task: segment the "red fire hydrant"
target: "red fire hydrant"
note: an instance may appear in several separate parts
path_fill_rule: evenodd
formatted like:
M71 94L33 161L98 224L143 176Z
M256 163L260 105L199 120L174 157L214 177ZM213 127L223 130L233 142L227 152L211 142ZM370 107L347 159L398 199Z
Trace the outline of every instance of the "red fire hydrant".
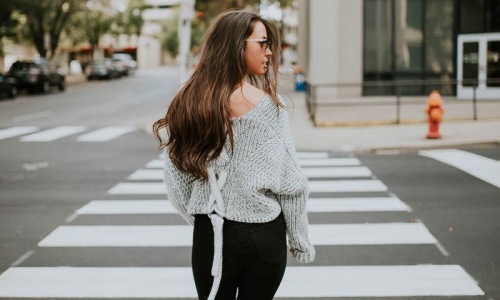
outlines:
M429 130L426 136L429 139L437 139L441 138L439 131L439 125L442 119L442 116L444 112L443 105L443 99L438 91L434 90L429 96L427 101L427 105L424 111L428 114Z

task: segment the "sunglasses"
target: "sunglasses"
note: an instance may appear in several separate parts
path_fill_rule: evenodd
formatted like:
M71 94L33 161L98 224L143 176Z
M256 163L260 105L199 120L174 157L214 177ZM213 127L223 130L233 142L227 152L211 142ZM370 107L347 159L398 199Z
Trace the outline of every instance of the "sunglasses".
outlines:
M265 50L270 49L271 43L269 40L265 39L246 39L246 41L254 41L259 43L262 49L263 48Z

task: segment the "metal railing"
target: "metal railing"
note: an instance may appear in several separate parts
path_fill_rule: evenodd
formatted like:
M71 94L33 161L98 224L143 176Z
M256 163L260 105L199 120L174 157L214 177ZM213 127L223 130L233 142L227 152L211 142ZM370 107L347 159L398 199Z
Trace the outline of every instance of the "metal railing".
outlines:
M445 112L449 108L455 106L456 111L449 117L445 116L445 120L479 120L478 108L484 106L483 110L489 112L481 118L500 118L500 79L491 79L487 80L417 80L393 81L370 81L359 83L315 84L306 84L306 105L311 120L315 126L344 125L396 124L422 122L426 120L423 112L428 95L432 90L445 91L449 93L455 92L458 84L468 88L472 88L472 97L468 99L459 99L451 95L443 94ZM385 114L383 120L358 120L354 117L349 119L349 115L353 110L345 110L345 108L356 108L363 107L365 111L357 116L370 115L366 108L374 107L393 106L393 118L388 118L389 110L377 110L381 114ZM391 90L394 95L354 96L337 96L338 92L347 89L357 89L356 93L361 94L363 90L370 89ZM498 95L494 100L477 100L477 90L480 84L487 84L499 90ZM402 108L407 106L420 107L421 118L402 116ZM426 90L427 95L411 96L406 92L410 89L414 90L417 88ZM335 89L337 93L333 96L323 95L318 95L318 89ZM344 108L344 113L347 117L343 116L341 121L334 113L343 110L339 108ZM465 107L468 102L469 108Z

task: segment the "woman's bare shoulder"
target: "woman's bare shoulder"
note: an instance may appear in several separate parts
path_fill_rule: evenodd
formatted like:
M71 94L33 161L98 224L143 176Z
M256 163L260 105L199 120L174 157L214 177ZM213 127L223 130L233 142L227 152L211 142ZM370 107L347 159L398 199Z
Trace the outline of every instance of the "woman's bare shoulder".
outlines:
M232 117L236 117L245 114L251 110L256 106L262 101L263 101L266 95L264 91L247 83L245 83L233 92L230 97L230 102L232 114Z

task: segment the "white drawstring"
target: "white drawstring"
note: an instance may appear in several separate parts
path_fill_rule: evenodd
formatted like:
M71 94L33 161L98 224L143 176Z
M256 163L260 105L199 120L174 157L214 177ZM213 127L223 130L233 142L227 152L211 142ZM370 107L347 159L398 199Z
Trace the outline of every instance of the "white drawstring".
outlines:
M208 206L210 212L216 212L209 214L214 232L214 254L211 273L214 279L208 300L211 300L215 299L222 277L222 261L223 239L223 226L224 220L220 213L225 214L225 205L222 198L221 190L225 183L227 176L227 171L224 170L220 172L218 180L216 177L214 170L211 166L207 168L209 178L209 182L211 191ZM221 155L223 159L227 159L227 151L223 148Z
M211 273L214 278L212 286L208 300L212 300L215 299L221 280L222 274L222 252L223 246L222 242L223 238L223 225L224 221L222 217L217 214L211 214L210 216L214 231L214 254Z

